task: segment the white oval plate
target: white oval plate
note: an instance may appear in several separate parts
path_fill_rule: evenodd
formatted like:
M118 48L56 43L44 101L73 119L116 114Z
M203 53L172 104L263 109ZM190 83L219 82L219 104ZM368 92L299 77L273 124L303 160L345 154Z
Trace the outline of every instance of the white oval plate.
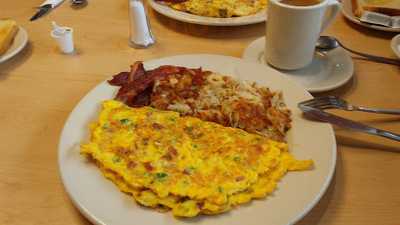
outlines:
M19 27L16 35L14 38L13 42L9 48L4 54L0 55L0 63L1 63L11 58L20 52L26 45L28 41L28 35L25 29L21 27Z
M200 16L180 11L173 9L168 6L158 3L154 0L149 0L148 2L153 9L159 13L179 21L195 24L215 26L236 26L252 24L263 22L266 20L266 10L263 10L253 15L239 17L227 18L219 18Z
M313 97L301 87L283 76L278 72L263 65L246 62L240 59L226 56L210 55L183 55L147 61L143 64L148 69L168 64L190 67L201 67L205 69L231 75L241 79L252 80L276 90L282 90L286 103L293 113L293 127L288 134L288 141L291 152L299 159L313 159L315 163L315 169L309 171L288 173L279 184L277 190L267 199L253 201L224 214L212 216L201 216L191 219L178 219L173 217L170 212L162 213L137 205L131 197L119 191L115 185L104 177L93 163L89 163L79 153L79 144L88 140L88 124L96 119L100 106L101 101L113 98L116 92L117 88L108 85L106 81L102 82L87 94L79 103L72 112L66 122L60 138L58 155L59 165L62 180L67 192L76 206L91 222L101 225L126 225L139 224L152 225L181 224L256 225L283 225L292 224L300 219L316 204L328 187L335 169L336 155L336 146L333 129L329 124L309 121L303 118L297 104L302 101Z
M304 68L296 70L281 70L282 73L294 81L302 85L307 91L315 93L331 90L341 86L348 82L352 78L354 70L353 62L349 54L342 48L338 48L322 54L315 54L312 63ZM262 64L266 64L264 59L265 37L262 37L252 42L244 51L242 58L249 61Z
M390 32L400 32L400 28L393 28L387 27L371 24L366 23L361 21L353 14L352 9L351 0L342 0L342 13L345 17L346 18L352 22L360 25L365 27L377 30L385 31Z
M400 57L400 34L395 36L394 36L391 41L391 47L393 51L399 59Z

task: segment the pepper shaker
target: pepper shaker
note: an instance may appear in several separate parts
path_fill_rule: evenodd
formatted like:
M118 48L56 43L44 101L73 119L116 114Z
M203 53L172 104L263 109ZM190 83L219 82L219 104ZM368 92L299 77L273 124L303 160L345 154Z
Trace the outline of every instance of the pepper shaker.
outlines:
M142 0L129 0L129 8L130 30L130 45L135 48L146 48L155 43L155 39L152 33L149 21L147 16L145 10Z

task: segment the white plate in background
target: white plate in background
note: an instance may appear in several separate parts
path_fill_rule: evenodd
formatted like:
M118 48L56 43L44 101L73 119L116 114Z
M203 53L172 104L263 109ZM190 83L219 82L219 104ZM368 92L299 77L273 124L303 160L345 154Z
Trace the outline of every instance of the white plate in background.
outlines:
M395 36L394 36L391 41L391 47L393 51L400 60L400 34Z
M385 31L390 32L400 32L400 28L393 28L382 26L366 23L361 21L355 16L354 15L352 9L351 0L342 0L342 13L346 18L352 22L360 25L365 27L377 30Z
M154 0L149 0L149 5L156 11L161 14L173 19L184 22L195 24L215 26L237 26L253 24L263 22L266 20L266 10L263 10L255 14L247 16L227 18L222 18L208 17L196 15L176 10L166 5L161 4Z
M9 59L18 54L26 45L28 41L28 35L25 29L19 26L18 29L17 33L11 45L8 49L4 54L0 55L0 63L4 62Z
M241 79L255 81L261 85L267 86L274 90L281 90L287 106L292 112L292 127L288 133L287 139L290 151L299 159L313 159L315 163L315 168L309 171L297 172L290 172L278 183L278 188L272 195L265 199L253 201L223 214L211 216L201 216L191 219L178 219L173 217L171 212L161 213L155 210L142 207L135 203L132 197L120 192L116 185L106 179L95 165L89 162L79 154L79 144L88 140L89 123L95 120L100 108L101 101L114 98L118 87L110 86L105 80L89 92L77 105L71 113L66 122L60 137L58 153L58 160L62 181L68 194L77 208L92 222L99 225L130 225L134 224L157 225L212 225L284 225L293 224L307 214L323 195L330 183L334 172L336 161L336 144L333 130L331 125L325 123L310 121L303 118L296 104L312 97L306 90L277 71L260 64L250 63L238 58L226 56L201 54L199 55L182 55L152 60L144 62L145 69L149 69L164 65L174 65L199 68L198 67L228 75ZM314 138L317 133L319 138Z

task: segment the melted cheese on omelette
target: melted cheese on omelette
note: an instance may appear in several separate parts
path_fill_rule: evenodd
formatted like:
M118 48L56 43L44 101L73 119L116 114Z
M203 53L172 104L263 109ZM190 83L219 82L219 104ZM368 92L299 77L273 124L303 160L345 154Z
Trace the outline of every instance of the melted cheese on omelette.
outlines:
M247 202L254 198L263 198L274 190L277 182L287 171L296 170L305 170L311 168L312 164L311 160L298 161L288 151L287 144L269 140L259 135L251 134L239 129L224 127L216 123L208 122L192 117L180 117L178 112L156 110L150 107L131 108L118 101L111 100L103 102L103 108L99 116L98 122L91 124L91 142L81 145L81 153L94 160L105 176L116 184L120 190L133 196L136 201L142 205L160 209L171 209L174 216L191 217L201 214L215 214L229 210L234 206Z
M267 0L189 0L179 3L168 3L171 7L177 10L188 12L193 14L202 16L213 17L225 18L239 16L245 16L249 15L254 14L266 8Z

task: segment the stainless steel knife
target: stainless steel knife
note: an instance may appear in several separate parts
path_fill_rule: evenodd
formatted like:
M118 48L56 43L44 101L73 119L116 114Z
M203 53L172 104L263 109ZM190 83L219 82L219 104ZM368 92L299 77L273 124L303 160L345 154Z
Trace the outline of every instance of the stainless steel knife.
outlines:
M49 11L57 6L63 2L65 0L46 0L39 6L38 10L39 9L30 19L30 21L33 21L41 17L49 12Z
M301 110L303 111L305 116L317 120L330 123L339 126L347 128L358 131L364 132L370 134L376 135L390 139L398 141L400 141L400 135L395 133L379 129L362 124L351 120L346 119L324 111L308 106L302 105L300 102L298 105Z

